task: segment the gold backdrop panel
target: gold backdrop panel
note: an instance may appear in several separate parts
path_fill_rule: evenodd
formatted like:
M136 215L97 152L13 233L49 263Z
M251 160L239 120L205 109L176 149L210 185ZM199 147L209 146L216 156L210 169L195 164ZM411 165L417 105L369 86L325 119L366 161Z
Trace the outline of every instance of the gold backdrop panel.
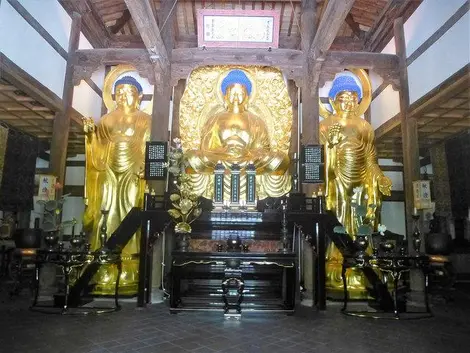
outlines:
M232 70L239 70L243 71L253 86L248 99L247 108L249 113L261 119L265 123L269 138L269 147L271 151L277 151L287 156L289 152L293 114L292 104L288 92L286 82L281 71L273 67L255 66L237 66L221 65L219 66L208 66L195 69L187 80L187 84L180 103L180 135L182 146L185 152L190 151L200 150L203 130L209 119L226 111L227 107L221 87L222 82ZM274 197L279 197L290 191L291 176L287 172L280 175L273 175L265 174L257 176L258 199L262 199L269 196ZM197 193L208 198L212 198L213 175L207 175L197 174L192 176L194 187ZM245 200L244 189L244 183L242 179L242 187L240 198ZM225 188L229 191L227 182L229 178L226 178Z

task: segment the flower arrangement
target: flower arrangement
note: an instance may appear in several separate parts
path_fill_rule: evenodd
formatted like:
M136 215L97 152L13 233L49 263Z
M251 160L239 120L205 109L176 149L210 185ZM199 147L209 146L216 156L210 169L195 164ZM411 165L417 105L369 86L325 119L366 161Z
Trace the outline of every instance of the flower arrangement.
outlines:
M172 204L173 208L169 209L168 212L175 222L175 233L191 233L191 228L190 224L201 215L202 211L198 195L194 193L190 180L190 176L186 173L186 169L189 165L182 149L181 140L178 138L173 139L174 146L171 146L168 154L169 158L168 169L169 173L173 175L174 179L173 183L176 190L170 196L170 200Z
M61 221L63 206L69 194L61 196L59 200L50 199L48 195L47 200L39 200L36 202L44 207L43 214L42 228L44 232L56 232L60 234L63 230L65 228L72 226L74 226L77 222L75 218L71 220L67 221ZM53 186L56 191L62 188L62 185L58 182Z
M357 202L351 202L351 207L354 208L355 221L356 237L356 243L359 247L360 253L364 254L368 246L368 237L372 236L374 229L375 213L377 206L374 204L362 205ZM362 185L353 189L353 199L358 200L359 199L358 195L362 194L363 189ZM333 228L335 233L344 234L349 234L344 226L337 226ZM378 232L383 236L387 228L384 224L378 224ZM367 202L368 196L366 194L364 198Z

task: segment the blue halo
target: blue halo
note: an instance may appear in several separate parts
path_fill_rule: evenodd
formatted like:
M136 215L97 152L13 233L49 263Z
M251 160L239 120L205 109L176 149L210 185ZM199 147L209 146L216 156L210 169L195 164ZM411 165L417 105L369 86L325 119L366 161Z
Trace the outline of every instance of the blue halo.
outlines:
M133 77L131 76L123 76L123 77L116 81L114 85L114 91L118 85L127 84L133 85L138 90L139 94L142 93L143 89L139 82Z
M359 99L362 99L362 91L360 86L359 86L354 78L348 75L340 75L334 79L332 87L329 92L329 98L334 100L339 92L348 91L357 92Z
M221 84L221 90L223 95L227 94L226 93L227 88L231 85L236 83L244 85L247 91L248 95L251 95L252 88L252 84L251 82L243 71L241 70L236 69L229 72L229 73L223 80Z

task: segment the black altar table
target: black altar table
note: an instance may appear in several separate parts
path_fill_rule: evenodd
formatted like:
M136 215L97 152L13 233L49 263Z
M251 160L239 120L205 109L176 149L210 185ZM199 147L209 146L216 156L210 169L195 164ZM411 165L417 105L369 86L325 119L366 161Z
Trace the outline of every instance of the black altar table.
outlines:
M174 251L172 265L172 285L170 306L172 311L199 309L224 308L225 313L232 308L240 313L243 306L243 311L282 311L293 312L295 307L296 278L296 253L255 253L221 252L206 253L200 252L184 252ZM229 286L235 289L236 294L230 293ZM182 290L182 284L186 287ZM227 298L231 296L237 298Z
M223 242L227 236L232 237L239 235L242 240L250 238L252 240L281 241L281 225L282 213L278 210L271 210L262 212L216 212L204 211L200 217L191 225L193 230L191 234L191 239L202 239ZM172 278L175 274L171 271L171 282L177 285L182 277L190 274L189 268L196 269L214 270L214 278L220 279L228 258L240 261L241 272L247 275L255 268L260 272L261 265L247 264L243 261L257 262L262 261L286 261L291 264L296 261L298 255L295 248L291 253L279 253L277 249L264 252L258 250L246 253L242 252L218 252L215 246L209 249L198 249L202 251L184 253L173 251L171 265L176 271L176 278ZM294 226L301 230L304 235L308 235L316 254L315 269L315 304L319 310L326 310L325 281L325 238L328 215L306 210L304 211L287 211L287 217L289 234L293 233ZM148 202L142 218L141 252L138 301L138 306L144 306L150 302L152 253L150 247L155 235L164 231L171 233L171 222L167 212L164 207L154 208L147 206L153 202ZM201 262L200 267L193 263L183 266L179 265L189 258L193 261ZM273 264L268 272L268 265L263 266L267 273L277 267L283 268ZM290 295L299 289L295 280L290 282L295 287ZM288 271L284 268L282 272L287 272L291 276L294 270ZM175 298L172 307L177 305L177 298ZM222 291L220 283L217 290Z

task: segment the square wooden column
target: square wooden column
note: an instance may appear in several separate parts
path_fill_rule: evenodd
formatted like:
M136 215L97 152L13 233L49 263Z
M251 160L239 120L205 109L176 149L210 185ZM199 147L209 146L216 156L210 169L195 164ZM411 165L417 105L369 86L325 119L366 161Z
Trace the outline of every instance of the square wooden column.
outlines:
M169 80L162 79L160 82L156 82L154 89L153 104L151 128L151 141L169 141L169 116L170 112L171 90L169 83ZM149 184L155 191L157 195L163 195L165 191L166 185L166 181L151 181Z
M72 23L70 33L68 52L68 56L65 75L62 101L63 99L63 109L55 115L53 126L53 130L50 155L50 167L51 173L58 177L58 181L63 185L65 181L66 162L67 154L68 142L70 127L70 120L73 112L72 106L74 89L73 78L74 65L73 62L74 53L78 49L81 29L81 16L74 12L72 15ZM57 190L56 197L61 197L61 190Z
M447 159L446 155L445 142L430 148L430 154L433 173L433 199L435 200L436 204L435 210L438 215L448 217L452 216L451 201L451 194L449 180Z
M394 37L396 48L396 53L399 58L399 75L400 89L399 94L400 114L403 156L403 170L405 202L405 210L406 232L409 250L413 253L413 239L412 234L414 226L412 216L414 207L413 186L413 181L420 180L419 150L417 121L415 117L408 116L409 106L410 106L408 78L406 59L406 47L403 18L397 18L394 23ZM410 286L413 291L421 291L425 288L421 271L413 270L410 275Z
M406 61L406 46L403 22L403 18L397 18L394 23L394 37L396 48L396 53L399 58L399 78L400 86L399 97L400 111L401 131L403 147L404 180L405 202L406 231L409 239L413 229L413 224L412 217L414 205L413 190L413 186L412 182L420 178L419 150L417 121L415 117L409 117L408 112L410 104L409 93L408 77Z

